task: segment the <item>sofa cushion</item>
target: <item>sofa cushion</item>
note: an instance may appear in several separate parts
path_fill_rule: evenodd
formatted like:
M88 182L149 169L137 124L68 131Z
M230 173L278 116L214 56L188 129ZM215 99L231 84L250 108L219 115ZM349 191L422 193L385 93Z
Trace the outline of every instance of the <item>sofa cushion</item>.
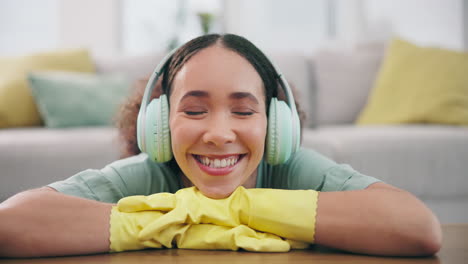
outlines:
M390 45L368 103L359 118L357 124L387 124L410 123L428 123L458 125L468 125L468 53L452 51L438 48L416 46L408 42L395 38Z
M65 179L83 170L91 168L98 169L119 158L119 152L117 140L117 129L104 127L90 128L58 129L33 128L0 129L0 171L2 184L0 184L0 202L17 192L46 185L52 182Z
M28 75L29 83L40 112L46 126L52 128L83 126L107 126L112 124L112 119L119 106L129 93L130 84L127 78L120 75L77 73L50 71L45 72L35 72Z
M304 131L303 145L320 151L324 150L328 151L327 155L338 162L350 164L353 168L363 173L380 179L388 183L407 190L420 197L435 198L462 196L468 197L468 179L466 169L468 161L468 127L425 125L387 126L327 126L314 130L308 130Z
M366 103L368 95L372 87L382 60L385 48L383 43L369 44L371 43L350 49L322 49L316 52L313 60L315 72L315 77L317 85L316 98L317 105L315 118L317 125L346 124L354 123Z
M22 57L0 58L0 128L26 126L35 126L42 125L42 121L33 98L26 79L28 72L36 70L55 70L85 72L94 72L95 70L92 60L87 50L76 50L60 51L39 53Z

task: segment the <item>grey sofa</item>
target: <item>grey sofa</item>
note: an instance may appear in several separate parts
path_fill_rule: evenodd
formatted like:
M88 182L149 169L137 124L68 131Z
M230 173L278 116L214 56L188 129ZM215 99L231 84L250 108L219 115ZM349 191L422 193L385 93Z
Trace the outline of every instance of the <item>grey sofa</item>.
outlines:
M359 171L411 192L416 195L435 211L443 223L454 222L468 222L468 127L432 125L368 126L357 126L353 124L359 113L364 106L384 55L384 45L370 45L352 50L321 50L312 57L294 53L270 55L298 91L297 97L308 117L303 133L302 145L316 150L340 163L347 163ZM51 182L63 179L87 168L101 168L119 157L116 139L117 131L111 127L88 127L65 129L52 129L38 127L30 128L0 129L0 201L20 191L45 185ZM102 73L119 72L135 80L151 72L163 54L152 54L147 56L114 58L96 58L97 70Z

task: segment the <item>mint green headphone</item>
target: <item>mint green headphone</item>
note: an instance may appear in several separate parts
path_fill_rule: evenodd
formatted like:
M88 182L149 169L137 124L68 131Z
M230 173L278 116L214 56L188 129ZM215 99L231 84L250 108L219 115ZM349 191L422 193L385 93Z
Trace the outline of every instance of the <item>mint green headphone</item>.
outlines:
M150 103L150 97L157 82L166 65L177 49L174 49L157 65L146 86L138 116L137 125L137 139L138 145L141 151L147 153L150 158L156 162L166 162L172 159L173 155L171 145L171 140L169 124L169 106L167 97L164 93L158 98L152 99ZM286 162L293 153L299 149L300 141L300 122L292 92L287 82L276 66L272 63L278 77L280 85L285 92L286 98L286 102L280 101L275 97L271 99L268 116L268 127L266 141L266 147L265 158L267 162L272 165L276 165Z

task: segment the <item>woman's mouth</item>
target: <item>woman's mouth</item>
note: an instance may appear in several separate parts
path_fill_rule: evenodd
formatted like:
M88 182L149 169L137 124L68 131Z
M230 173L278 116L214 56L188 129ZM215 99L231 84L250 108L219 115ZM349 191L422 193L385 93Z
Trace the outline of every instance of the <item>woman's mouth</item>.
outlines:
M236 166L247 154L241 154L229 155L221 157L211 157L200 155L191 154L194 158L199 166L201 170L208 174L216 176L226 175L234 170Z

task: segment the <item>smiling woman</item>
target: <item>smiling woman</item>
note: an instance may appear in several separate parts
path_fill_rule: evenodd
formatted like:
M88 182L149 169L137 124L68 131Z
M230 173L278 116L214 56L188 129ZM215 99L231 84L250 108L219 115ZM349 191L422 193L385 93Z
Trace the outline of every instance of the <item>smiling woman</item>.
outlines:
M87 170L43 188L18 194L0 205L0 237L6 237L0 245L0 254L10 256L33 256L77 254L167 247L264 251L286 251L315 243L358 253L382 255L430 255L440 250L441 230L437 219L428 208L412 195L354 170L350 166L338 164L314 151L300 147L300 122L292 93L285 79L264 54L245 38L231 34L223 35L212 34L193 39L166 57L157 67L148 81L144 92L130 98L123 109L119 126L131 155L100 170Z

